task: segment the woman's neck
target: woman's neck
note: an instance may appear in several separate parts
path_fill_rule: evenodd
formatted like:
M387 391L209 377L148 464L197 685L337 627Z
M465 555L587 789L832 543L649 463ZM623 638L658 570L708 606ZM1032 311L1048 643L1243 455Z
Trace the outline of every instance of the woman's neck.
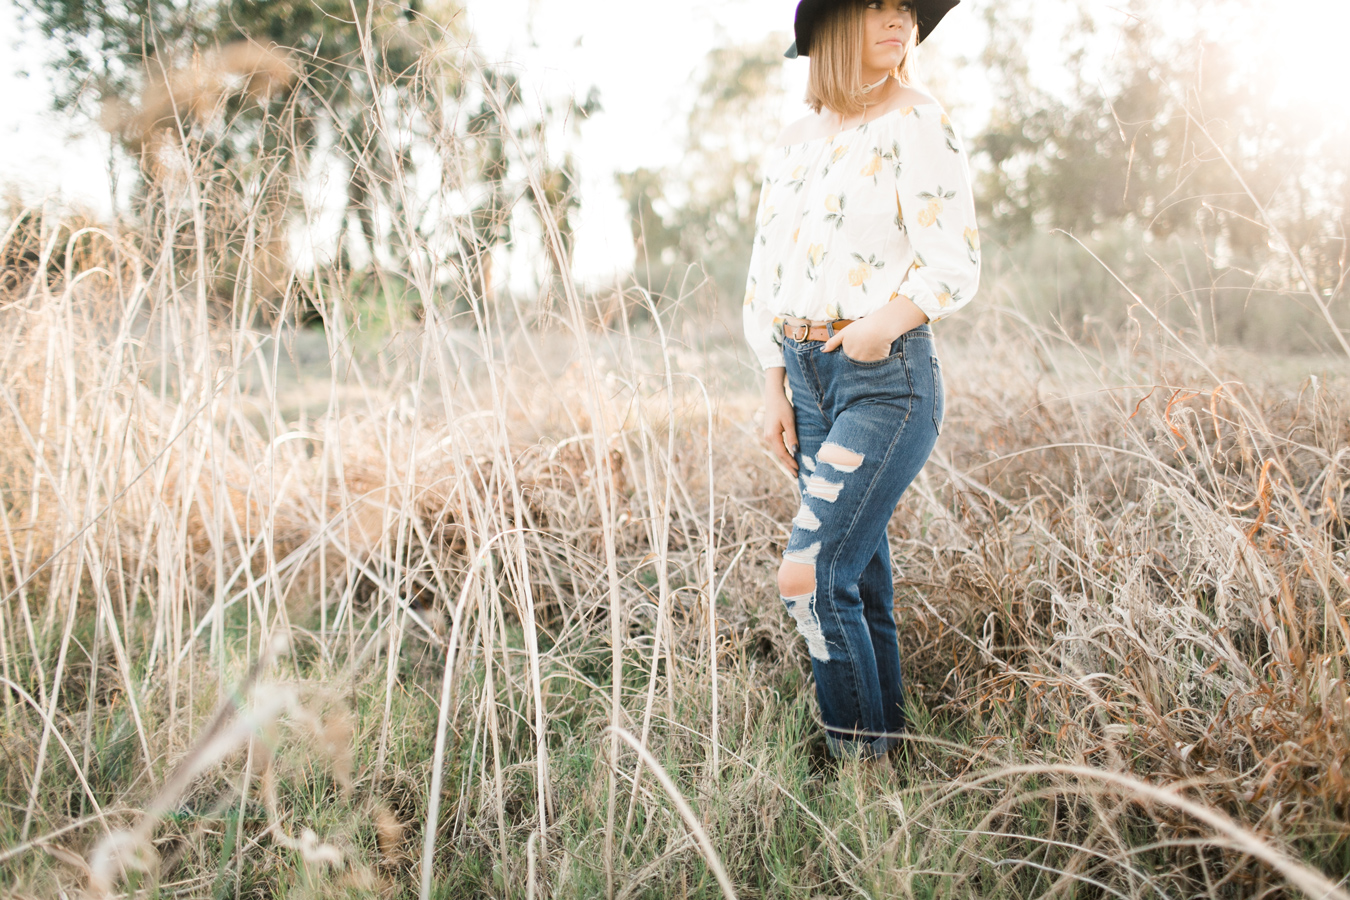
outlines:
M864 72L862 80L862 93L861 100L865 111L883 104L892 96L898 82L892 77L890 72L870 73Z
M878 92L884 87L891 77L891 73L889 70L877 71L870 71L863 70L861 80L863 85L862 90L864 94L872 94Z

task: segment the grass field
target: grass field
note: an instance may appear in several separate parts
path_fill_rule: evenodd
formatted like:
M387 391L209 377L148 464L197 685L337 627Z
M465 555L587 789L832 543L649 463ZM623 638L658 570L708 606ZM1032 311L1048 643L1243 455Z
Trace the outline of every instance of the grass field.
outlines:
M794 505L792 481L755 442L756 378L733 330L705 311L578 295L568 284L535 303L481 302L458 316L425 284L420 320L378 324L332 272L303 285L327 328L303 328L214 302L205 276L125 235L29 217L9 229L0 340L0 684L0 885L8 896L865 897L1345 897L1350 760L1346 527L1348 398L1344 361L1269 359L1193 346L1155 323L1088 348L1023 320L996 284L942 348L949 410L937 451L892 520L900 629L915 734L896 764L814 772L807 749L818 730L807 655L774 593L774 574Z
M1199 267L1168 297L1135 297L1095 265L1060 309L1084 322L1076 339L1035 310L1070 255L1080 275L1091 256L1059 234L1019 271L989 246L980 300L938 332L949 402L939 446L890 524L912 737L894 763L819 771L811 755L820 733L807 654L777 596L774 576L796 504L794 481L756 441L760 386L734 314L691 280L673 300L631 288L581 291L567 275L569 247L538 171L544 130L464 137L460 57L431 53L372 113L367 224L388 234L397 266L282 265L320 229L286 116L247 119L258 153L230 153L226 96L199 97L144 136L138 216L103 225L35 209L9 217L0 240L0 892L13 897L784 897L1350 898L1350 693L1345 682L1350 636L1350 366L1346 359L1258 355L1211 345L1221 315L1244 311L1242 334L1274 321L1312 345L1347 346L1324 295L1309 287L1301 319L1264 306L1277 292L1206 287ZM494 157L536 199L538 298L489 288L511 282L481 256L478 150ZM422 183L403 169L408 135L417 136Z

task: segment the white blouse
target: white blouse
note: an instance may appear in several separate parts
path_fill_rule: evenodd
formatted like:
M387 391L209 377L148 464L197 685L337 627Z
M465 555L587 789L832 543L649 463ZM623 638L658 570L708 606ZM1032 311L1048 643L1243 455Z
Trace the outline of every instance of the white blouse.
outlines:
M948 316L970 301L979 282L980 252L968 163L946 114L937 103L895 109L846 132L770 150L766 160L743 312L746 337L764 369L783 366L781 322L786 316L814 320L858 319L900 295L907 296L933 321Z

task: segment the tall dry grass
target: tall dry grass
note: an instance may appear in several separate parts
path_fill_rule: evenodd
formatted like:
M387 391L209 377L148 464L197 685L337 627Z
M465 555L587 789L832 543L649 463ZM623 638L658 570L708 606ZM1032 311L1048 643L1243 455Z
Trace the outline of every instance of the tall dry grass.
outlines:
M448 198L474 181L431 74L418 89L375 111L383 139L416 127L444 163L437 192L419 194L395 171L374 194L408 264L384 275L414 295L423 314L368 331L372 305L338 267L251 279L278 193L229 194L188 128L160 149L157 215L113 228L27 211L4 234L0 389L0 670L4 696L0 879L17 896L827 896L1344 897L1347 783L1346 388L1342 364L1313 379L1262 371L1268 362L1188 345L1134 302L1139 328L1112 347L1084 347L1025 322L995 285L959 343L944 341L950 410L937 451L893 521L900 626L916 729L897 765L813 772L806 748L816 727L807 660L775 596L772 573L787 535L794 484L755 443L749 358L708 309L583 293L565 275L527 303L460 278L446 248L465 246ZM565 241L546 223L541 251L565 260ZM295 326L301 297L319 314L322 330Z

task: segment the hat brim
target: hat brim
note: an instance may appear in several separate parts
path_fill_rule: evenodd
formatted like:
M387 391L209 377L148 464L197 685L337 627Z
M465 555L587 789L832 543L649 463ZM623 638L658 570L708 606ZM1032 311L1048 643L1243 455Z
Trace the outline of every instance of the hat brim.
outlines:
M808 56L811 35L817 22L826 9L835 4L839 0L800 0L794 20L794 41L783 55L790 59ZM918 34L917 43L922 43L950 10L959 4L961 0L917 0L916 4L918 16Z

